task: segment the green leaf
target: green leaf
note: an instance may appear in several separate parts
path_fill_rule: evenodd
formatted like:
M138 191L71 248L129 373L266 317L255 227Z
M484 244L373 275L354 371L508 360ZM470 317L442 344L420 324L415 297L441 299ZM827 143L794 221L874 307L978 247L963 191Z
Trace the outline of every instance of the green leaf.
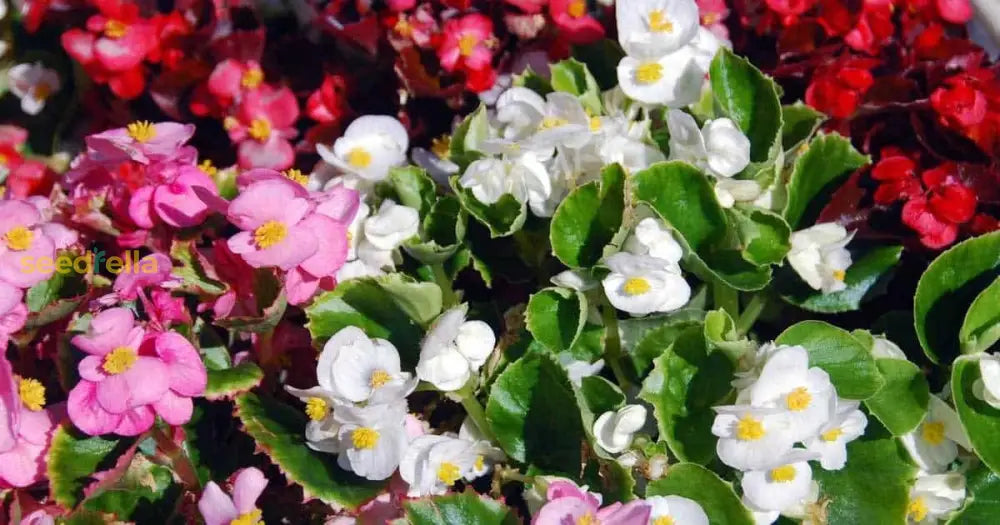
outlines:
M65 318L76 310L86 297L88 287L81 274L72 271L67 273L53 272L50 278L33 286L26 291L24 298L25 303L29 311L29 316L25 323L25 327L28 331ZM69 252L60 252L59 257L73 258L79 255Z
M83 507L90 510L113 514L122 519L131 519L137 522L166 522L165 518L171 515L176 502L181 493L180 487L173 482L173 474L169 468L152 463L143 454L136 454L129 463L122 477L113 484L85 501Z
M722 402L732 391L731 385L734 369L732 361L722 352L711 352L706 343L701 326L689 328L679 335L670 348L657 359L653 370L643 383L639 397L652 405L661 440L666 441L672 451L680 460L704 464L710 463L715 457L715 447L717 439L710 430L715 417L712 407Z
M735 363L744 355L756 350L756 344L745 337L740 337L736 330L735 323L729 314L723 309L709 311L704 318L704 336L710 347L718 349L725 354Z
M725 212L718 203L711 185L704 174L689 164L677 161L656 164L635 174L633 178L636 199L648 203L676 233L675 237L685 250L687 267L706 281L718 279L739 290L749 291L764 288L770 279L770 269L758 267L746 261L739 250L722 246L728 234L728 222Z
M389 173L389 181L396 194L399 204L416 209L421 217L425 217L437 199L435 182L429 177L423 169L414 166L392 168Z
M546 288L534 294L530 297L526 312L526 322L528 330L536 340L556 352L570 349L582 331L587 319L587 299L581 292L559 288Z
M929 397L929 385L920 368L914 364L904 359L878 358L876 364L885 382L885 386L864 402L871 413L895 436L900 436L916 429L926 414Z
M582 378L579 390L587 407L593 415L599 416L605 412L617 410L623 406L626 399L624 394L617 385L600 376L587 376Z
M424 264L438 264L444 262L457 252L465 235L467 216L460 203L456 197L449 195L440 198L432 205L422 224L422 240L412 239L404 245L404 249L411 255Z
M174 241L170 250L170 257L179 264L175 264L170 273L182 281L181 291L197 294L220 295L227 291L228 286L218 278L213 269L209 267L207 262L197 249L192 241Z
M24 296L24 300L29 312L37 312L47 305L59 298L59 292L67 278L65 274L54 272L50 278L35 285L28 289Z
M779 140L782 127L782 112L776 86L773 80L762 73L747 60L734 54L726 48L721 48L711 63L709 75L713 92L723 114L733 120L748 138L751 145L751 162L763 162L772 157L772 150Z
M753 525L754 521L752 514L742 503L730 484L724 481L711 471L699 465L690 463L680 463L670 467L663 478L650 482L646 489L645 497L674 495L692 499L700 505L707 515L712 525Z
M441 313L443 306L442 292L439 286L433 283L419 282L401 273L394 273L374 278L378 285L390 295L398 306L411 318L421 324L428 324Z
M386 339L393 343L400 352L405 367L414 367L419 357L419 345L424 333L419 323L406 312L413 307L404 308L397 300L397 296L382 286L383 280L366 278L349 280L339 284L334 290L320 295L305 309L308 320L307 327L316 345L321 345L330 337L347 326L358 326L370 337Z
M544 78L534 71L529 64L522 73L513 75L512 80L512 85L518 87L525 87L543 96L553 91L552 87L548 79Z
M977 353L987 350L1000 339L1000 289L1000 276L993 283L980 293L969 307L959 333L959 338L963 353Z
M902 246L879 246L870 250L857 260L847 269L844 281L846 288L838 292L826 293L812 289L807 285L789 268L782 272L782 278L775 281L783 299L806 310L823 313L838 313L859 309L863 301L869 297L872 292L878 289L877 285L884 281L901 257Z
M593 114L601 114L602 106L600 98L600 88L585 64L573 58L568 58L550 66L550 77L551 85L554 90L569 93L578 97L585 108Z
M982 461L994 471L1000 472L1000 441L996 440L1000 432L1000 409L996 409L975 395L975 383L982 380L977 356L962 356L955 360L952 368L951 385L953 398L958 415L976 453Z
M472 191L462 187L458 182L459 178L456 176L451 178L451 185L464 209L478 221L488 228L492 237L502 237L511 235L522 228L527 217L527 207L525 203L521 203L509 193L503 195L495 202L491 204L482 203L473 195Z
M593 75L601 92L615 87L618 83L616 67L620 60L625 54L616 40L606 38L588 44L572 46L572 53L573 57L585 64L587 68Z
M486 408L487 419L502 448L513 460L532 465L545 471L575 475L579 468L582 441L584 437L580 414L572 387L563 368L548 355L531 352L510 365L501 373L492 386Z
M69 426L64 425L57 428L53 434L48 456L47 467L51 495L57 503L67 508L74 508L83 496L83 490L94 473L112 467L119 456L130 446L133 440L127 439L109 439L97 436L90 437Z
M454 494L404 501L403 505L405 512L406 520L413 525L451 525L455 524L498 525L514 525L518 523L516 515L508 508L499 502L479 495L470 489L463 493Z
M849 140L839 135L828 135L820 134L808 145L808 150L796 159L788 184L788 194L784 215L789 225L795 230L800 229L813 224L821 209L828 201L824 196L833 192L852 172L869 163L870 158L855 151Z
M934 363L946 364L959 354L961 328L968 310L980 293L1000 276L1000 231L967 240L954 246L937 257L928 267L918 282L914 302L914 323L919 342L927 355Z
M566 265L574 268L589 267L598 263L602 256L605 246L610 243L621 227L624 210L624 185L625 175L620 165L614 164L603 169L601 182L594 181L577 187L560 203L553 216L550 232L550 238L553 254Z
M478 151L483 140L489 137L489 126L485 105L480 105L475 111L467 116L456 128L452 136L449 147L450 159L464 169L468 164L482 156Z
M847 445L847 464L842 470L828 471L813 467L813 476L820 486L820 496L830 500L827 510L828 524L873 524L906 523L909 488L916 471L903 447L875 421L869 421L865 436Z
M864 344L842 329L821 321L804 321L791 326L775 339L775 343L781 345L801 345L809 352L809 366L815 366L827 371L839 397L849 399L863 400L875 395L885 384L872 356Z
M259 385L264 376L263 371L255 364L251 362L244 362L233 367L220 369L207 369L208 382L203 396L211 400L229 398L240 393L245 392Z
M948 520L947 525L992 525L996 522L996 518L1000 513L1000 475L994 472L984 465L980 464L966 474L966 490L970 497L966 502L964 507L955 514Z
M783 122L782 133L782 144L785 151L790 152L808 141L826 118L824 114L801 102L796 102L795 104L782 106L782 118Z
M288 480L302 486L306 500L316 498L330 505L347 507L353 509L374 497L384 489L386 482L375 482L364 479L342 469L337 465L336 456L315 451L307 447L304 436L307 419L302 412L277 401L247 393L236 397L237 417L242 421L246 431L270 459L277 465Z
M703 312L698 312L699 316L676 316L677 313L686 312L682 310L673 314L668 317L660 316L631 320L624 320L619 322L620 334L623 350L628 356L632 362L636 377L645 377L653 365L653 361L665 352L668 347L688 328L695 326L702 326Z
M791 247L789 238L791 231L788 225L781 216L769 211L758 208L735 208L726 211L733 221L739 234L741 242L744 248L742 254L745 260L755 265L760 266L780 263L785 257Z

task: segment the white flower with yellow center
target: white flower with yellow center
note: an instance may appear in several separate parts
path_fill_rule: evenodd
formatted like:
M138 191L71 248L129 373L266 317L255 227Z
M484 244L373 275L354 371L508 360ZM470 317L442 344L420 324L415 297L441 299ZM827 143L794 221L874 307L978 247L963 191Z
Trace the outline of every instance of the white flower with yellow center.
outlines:
M790 431L789 411L778 408L763 408L746 405L714 406L717 414L712 427L712 433L719 438L716 449L720 460L728 466L742 470L767 469L775 464L775 459L779 458L791 450L795 440Z
M472 191L477 200L485 204L494 204L505 194L511 194L518 202L530 204L533 213L539 216L550 216L553 210L548 210L547 202L552 192L552 182L550 174L534 153L526 152L515 157L502 159L490 158L477 160L470 164L459 180L459 185Z
M651 58L659 57L677 50L688 44L696 36L699 26L699 10L694 0L619 0L616 4L616 13L619 41L628 56Z
M22 111L30 115L36 115L44 109L47 100L61 89L61 83L59 75L55 70L47 68L39 61L33 64L24 63L13 66L7 72L8 87L12 93L20 99Z
M706 171L713 176L721 178L729 178L743 170L750 162L750 141L729 118L708 119L700 130L692 115L677 109L668 111L667 120L670 137L669 141L670 159L688 162Z
M631 56L626 56L621 59L617 67L617 75L620 87L627 96L641 103L678 108L696 102L700 95L705 73L692 47L684 47L667 55L651 58L638 58Z
M405 163L408 146L408 134L403 125L393 117L381 115L365 115L353 121L346 129L341 137L336 140L331 148L321 144L317 146L317 152L323 160L343 171L373 182L384 180L391 168Z
M758 379L749 389L750 405L762 407L774 407L787 411L790 424L789 433L794 441L801 441L813 437L829 419L835 409L836 391L831 383L827 372L817 367L809 367L808 353L801 345L783 348L771 355L764 366Z
M913 432L904 435L899 438L914 461L920 468L930 473L942 473L958 457L958 445L969 451L973 449L955 411L946 403L932 394L928 404L928 413L923 421Z
M496 343L495 333L486 323L476 320L466 321L467 305L462 304L447 311L437 318L421 344L421 352L416 371L418 378L431 384L441 391L452 391L457 390L467 383L472 375L481 367L492 352Z
M609 411L602 414L594 422L592 430L598 445L603 449L612 454L621 453L631 445L635 433L641 429L645 423L647 414L646 409L641 405L626 405L616 411Z
M824 294L843 290L847 287L844 282L846 271L852 264L851 253L845 248L852 238L854 233L848 233L844 227L835 223L820 223L806 229L793 232L790 238L791 248L787 256L789 264L812 289L821 290Z
M981 378L976 381L973 386L974 394L992 407L1000 409L1000 356L995 354L983 353L979 355L979 366Z
M555 92L548 94L544 99L532 90L522 87L511 87L497 99L495 120L501 129L500 134L502 139L534 149L545 149L557 146L580 147L590 139L592 128L592 120L587 114L578 98L567 93Z
M612 255L604 260L604 264L609 268L610 272L601 282L607 298L615 308L637 316L658 312L669 312L683 307L690 299L691 289L680 273L679 268L665 264L663 260L650 256L634 255L623 251Z
M401 371L399 355L395 347L388 341L381 339L370 339L360 328L349 326L334 334L325 345L317 363L317 377L320 388L331 393L335 399L351 403L390 403L404 398L416 387L416 381L409 372Z
M624 250L636 255L647 255L664 261L674 268L684 255L681 246L674 238L670 229L666 227L659 218L648 217L639 221L632 233L626 240L624 244Z
M921 471L910 490L907 508L907 522L916 525L933 525L948 518L949 514L961 507L966 497L966 479L961 473L931 474Z
M459 429L458 437L463 440L472 442L476 457L470 470L466 477L467 480L471 481L480 477L486 474L491 470L494 463L501 461L506 457L502 450L492 445L487 436L480 430L471 417L466 417Z
M708 516L699 504L693 500L679 496L669 495L671 496L654 496L648 497L644 500L651 508L649 519L650 525L709 525Z
M804 450L794 449L783 455L772 458L773 465L761 469L745 472L741 484L746 499L754 508L765 511L780 511L798 504L809 495L812 482L812 471L808 461L816 456Z
M340 424L333 415L333 410L338 400L333 393L318 386L307 389L302 389L286 386L286 390L305 404L304 410L309 420L306 426L305 437L309 447L318 451L336 454L340 452L340 441L338 435L340 428Z
M378 212L364 220L364 239L377 249L384 251L390 251L396 248L404 242L417 234L419 227L419 213L416 209L401 205L387 198L381 203Z
M408 442L405 426L406 410L405 400L387 404L373 404L363 407L351 405L338 405L334 411L334 416L340 425L338 433L340 453L338 457L338 463L341 467L367 479L376 480L386 479L394 473L399 464Z
M408 496L413 497L444 494L458 481L469 477L477 462L482 462L473 442L458 438L442 435L429 435L421 435L412 441L403 455L400 465L400 475L409 485Z
M817 435L802 442L806 449L819 455L819 461L824 470L838 470L844 467L848 459L846 446L850 442L863 435L867 424L867 418L863 412L858 410L859 402L855 401L838 400L836 410L832 418L821 427Z

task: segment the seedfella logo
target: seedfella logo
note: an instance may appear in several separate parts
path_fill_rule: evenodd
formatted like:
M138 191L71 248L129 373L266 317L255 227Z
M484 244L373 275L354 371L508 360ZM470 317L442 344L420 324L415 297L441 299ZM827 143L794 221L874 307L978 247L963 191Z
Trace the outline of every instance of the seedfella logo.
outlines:
M54 272L65 274L73 272L84 274L94 273L94 269L101 269L103 263L107 271L116 275L120 273L147 273L152 274L158 272L158 264L155 257L142 258L137 250L126 251L122 256L116 256L106 257L106 253L102 250L96 250L79 256L61 255L54 258L46 257L25 256L20 259L20 270L25 273L37 273L50 274Z

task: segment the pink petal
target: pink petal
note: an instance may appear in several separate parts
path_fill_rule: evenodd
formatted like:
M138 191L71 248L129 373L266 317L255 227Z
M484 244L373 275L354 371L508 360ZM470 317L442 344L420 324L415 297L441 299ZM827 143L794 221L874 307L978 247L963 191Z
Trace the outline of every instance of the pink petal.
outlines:
M289 227L287 234L284 240L263 250L257 249L253 251L241 254L248 265L258 268L265 267L278 267L284 270L290 270L315 253L318 247L317 239L311 232L297 226Z
M130 369L120 375L126 379L130 393L130 408L148 404L153 402L160 398L169 390L170 382L170 374L168 368L160 358L140 355Z
M18 331L23 328L28 316L27 306L23 303L19 303L10 310L4 314L0 314L0 333L5 337ZM0 348L7 347L4 343Z
M123 271L116 277L113 288L123 299L134 300L138 289L159 284L167 280L172 269L172 263L169 257L161 253L152 253L129 265L129 271ZM149 272L155 266L155 271Z
M76 231L61 224L57 223L44 223L38 227L44 234L52 240L57 250L65 249L77 242L79 236Z
M539 511L533 521L533 525L561 525L565 523L576 523L583 516L589 513L595 513L597 510L596 506L590 505L585 499L569 498L558 498L547 502Z
M310 208L310 203L306 199L298 197L297 191L293 185L297 184L287 180L264 180L250 185L231 202L227 214L227 219L240 229L246 231L252 231L266 222L274 220L290 225L298 223L307 213Z
M108 375L104 380L97 384L97 392L96 399L103 409L114 414L122 414L130 408L130 392L129 385L122 373L115 375Z
M124 436L134 436L142 433L151 428L155 420L155 413L150 406L141 406L124 413L120 423L114 431L117 434Z
M23 296L22 290L4 282L0 281L0 315L7 313L20 303Z
M244 69L236 60L230 59L226 59L218 64L212 72L207 82L207 87L210 93L217 97L229 100L233 99L239 94L240 86Z
M21 403L18 393L18 386L14 378L10 363L4 358L0 358L0 451L8 451L16 444L18 432Z
M326 192L319 197L320 202L316 207L316 213L322 214L342 223L349 224L354 218L359 207L360 202L359 193L355 189L348 188L343 185L337 185Z
M27 288L49 279L54 272L55 256L55 247L51 240L39 230L33 230L34 236L28 249L21 251L6 250L0 253L0 280L21 288Z
M25 441L20 441L15 448L7 452L0 454L0 480L15 487L24 487L32 484L42 479L45 474L45 446L33 444Z
M204 520L206 525L228 525L233 520L237 518L239 514L231 498L223 492L221 488L214 482L210 481L206 485L198 504L198 508Z
M95 37L93 34L83 30L74 28L63 33L61 37L61 43L68 54L82 64L86 65L94 60L93 51Z
M597 515L602 525L627 525L644 524L648 522L651 511L650 505L642 500L635 500L623 505L619 504L614 510L606 508L599 511Z
M128 211L129 218L139 227L145 229L150 229L154 227L153 218L151 212L151 204L153 193L156 187L150 186L144 186L133 192L131 199L129 200Z
M102 367L104 359L104 356L88 355L82 359L78 365L78 372L81 378L85 380L97 383L103 381L107 376Z
M56 405L39 411L33 411L25 408L21 411L20 420L19 436L23 440L36 445L46 445L50 434L56 425L61 415L62 410L61 406Z
M255 508L257 500L269 481L261 471L253 467L249 467L241 470L236 476L233 488L233 501L238 513L242 514L250 512Z
M134 318L132 312L126 308L116 307L104 311L96 315L91 321L86 335L77 335L71 340L72 344L85 352L95 355L102 356L117 347L126 344L130 337L134 337L134 334L130 334L134 325Z
M166 422L171 425L181 425L186 423L190 420L193 410L193 403L191 398L179 396L169 390L162 398L153 403L152 407L159 416Z
M94 47L94 56L104 67L111 71L123 71L128 70L140 64L144 57L144 50L140 49L136 40L123 37L119 39L105 38L98 38Z
M122 414L113 414L103 409L97 401L97 384L83 379L69 393L67 404L68 415L73 425L88 435L100 435L115 431L122 419Z
M300 267L314 277L323 277L335 274L345 262L348 250L347 231L347 224L336 221L324 215L314 213L301 222L299 227L312 233L318 241L316 252L300 264Z
M156 352L167 366L169 378L169 388L178 394L189 397L195 397L203 394L207 383L207 372L198 352L187 339L175 332L166 332L157 336L155 343Z
M289 304L296 305L303 304L313 297L319 288L320 279L312 276L297 267L291 270L286 274L285 285L286 296Z
M292 166L294 162L294 151L289 141L281 137L277 133L273 133L266 142L262 143L252 139L240 142L237 154L239 166L244 169L257 168L267 168L279 170L283 170Z
M193 167L189 170L183 171L173 182L158 186L153 195L153 207L164 222L174 227L183 228L199 225L211 211L210 203L203 201L200 194L217 195L216 187L210 178L200 170ZM201 193L195 190L202 189Z
M0 234L4 234L9 230L15 227L30 227L42 221L37 208L23 201L13 200L0 201Z

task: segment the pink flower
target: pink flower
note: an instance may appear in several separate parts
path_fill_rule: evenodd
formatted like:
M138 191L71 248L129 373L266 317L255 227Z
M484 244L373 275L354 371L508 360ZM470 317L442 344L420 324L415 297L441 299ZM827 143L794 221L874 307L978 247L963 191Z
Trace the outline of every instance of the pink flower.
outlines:
M151 345L155 353L167 367L169 390L152 405L156 413L168 424L179 425L186 423L190 420L193 408L192 398L203 395L207 384L207 372L198 352L186 338L175 332L163 332L145 341L143 351Z
M51 262L55 255L55 245L41 229L42 217L34 205L18 200L0 201L0 280L19 288L28 288L47 279L52 274L53 268L46 270L38 264L41 258L48 257ZM26 265L30 266L30 271L26 270Z
M256 501L267 485L268 481L261 471L253 467L249 467L236 472L233 484L232 497L224 493L220 487L213 481L208 482L198 503L198 507L206 525L228 525L238 519L242 523L256 523L261 522L261 512L256 506Z
M210 177L194 165L176 165L172 163L156 164L147 176L151 179L158 179L161 183L138 188L131 196L128 207L129 218L140 228L149 229L155 227L155 217L174 228L184 228L199 225L214 210L224 207L224 201L218 195L217 187Z
M549 484L547 492L547 502L539 511L532 520L533 525L557 525L583 523L599 525L647 525L651 509L645 501L637 500L624 504L617 502L603 508L599 508L601 500L599 495L586 491L567 481L556 481Z
M313 208L311 202L301 195L302 188L296 182L275 179L256 182L250 185L231 202L227 214L228 220L242 230L227 241L229 249L243 258L251 267L278 267L284 270L293 269L318 251L318 241L312 232L301 223Z
M24 487L43 479L45 475L45 453L49 445L51 432L57 423L61 407L44 409L45 389L38 380L23 378L19 379L14 376L9 361L0 357L0 488Z
M207 91L214 96L218 105L224 108L229 106L240 98L245 93L259 88L264 80L264 74L260 66L256 61L250 60L243 62L231 59L226 59L219 63L212 72L207 81Z
M114 168L121 162L130 160L143 164L149 164L155 161L173 160L179 156L181 147L191 138L195 130L194 125L171 122L151 123L147 121L135 121L125 127L108 130L85 138L89 160Z
M457 18L449 19L444 26L444 37L438 49L439 60L443 68L450 72L458 70L481 70L485 68L489 68L492 60L492 46L494 41L492 20L483 15L474 13Z
M172 263L169 257L161 253L152 253L133 263L129 266L128 271L123 271L117 275L112 288L122 300L132 300L136 299L138 291L143 288L160 284L169 278L172 267ZM155 263L155 272L147 272L146 270L152 268Z
M237 111L237 117L227 117L224 124L232 141L239 144L237 154L239 166L244 169L255 168L268 168L280 170L288 168L294 163L294 151L288 139L294 138L297 132L293 126L299 115L299 109L294 94L286 87L276 89L269 86L264 86L246 94Z
M587 13L587 2L583 0L551 0L549 7L552 18L559 30L560 37L565 38L570 44L587 44L603 38L605 34L604 29L599 22Z
M286 282L286 288L289 304L301 304L307 301L321 288L331 290L336 286L335 276L346 260L348 252L348 229L359 207L359 197L357 191L338 185L317 198L318 203L314 212L303 220L301 225L313 233L318 240L317 251L289 272Z

